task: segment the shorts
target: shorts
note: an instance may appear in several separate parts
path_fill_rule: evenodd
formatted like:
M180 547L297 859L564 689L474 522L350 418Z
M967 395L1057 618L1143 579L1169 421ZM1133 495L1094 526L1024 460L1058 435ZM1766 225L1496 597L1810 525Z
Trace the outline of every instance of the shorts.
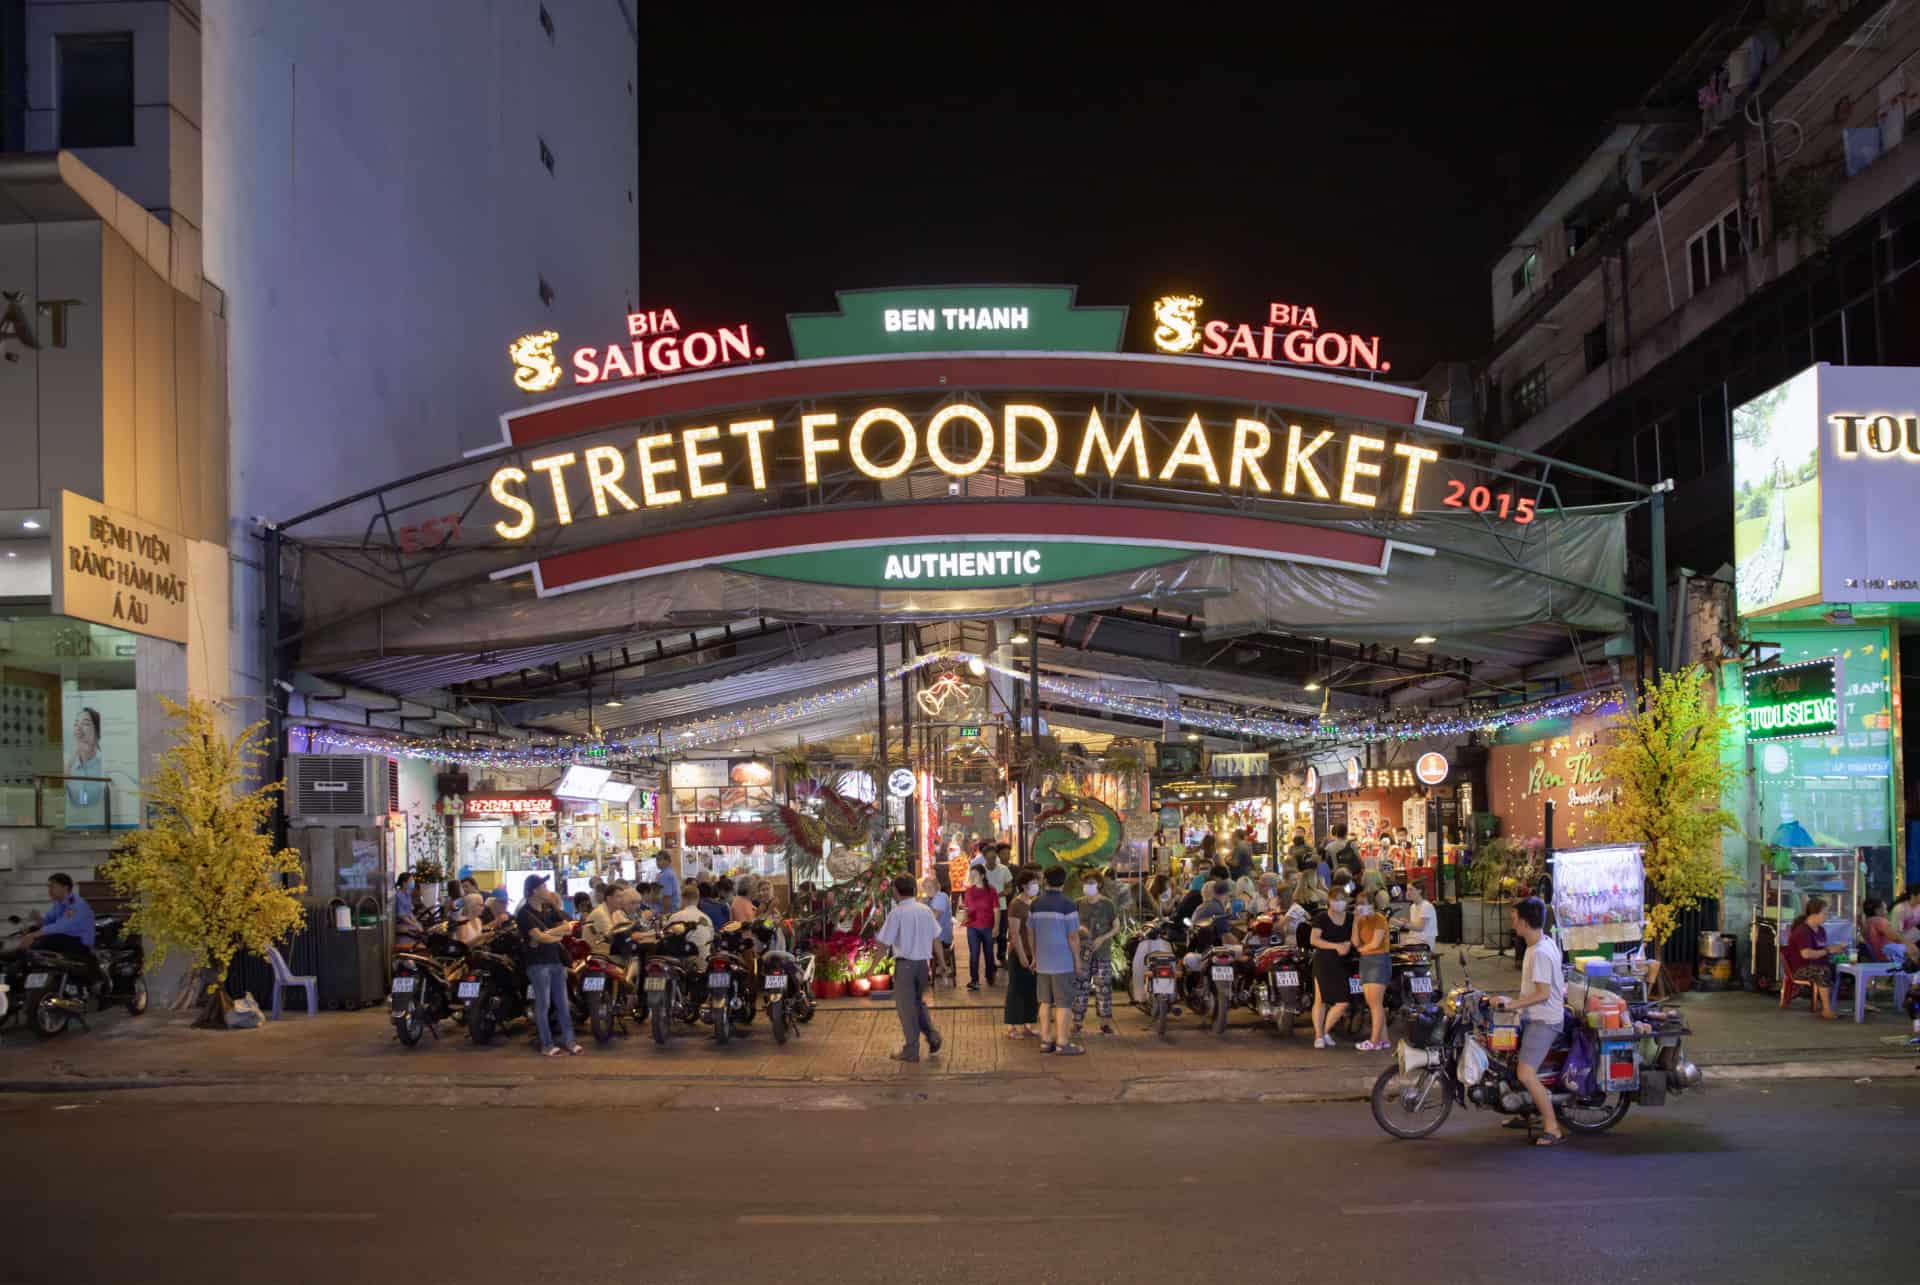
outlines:
M1391 956L1385 953L1359 956L1359 976L1363 985L1385 985L1390 982L1392 965Z
M1518 1050L1519 1061L1536 1070L1541 1066L1561 1032L1561 1025L1542 1021L1524 1020L1522 1027Z
M1075 973L1037 973L1037 996L1039 1004L1071 1009L1075 999Z

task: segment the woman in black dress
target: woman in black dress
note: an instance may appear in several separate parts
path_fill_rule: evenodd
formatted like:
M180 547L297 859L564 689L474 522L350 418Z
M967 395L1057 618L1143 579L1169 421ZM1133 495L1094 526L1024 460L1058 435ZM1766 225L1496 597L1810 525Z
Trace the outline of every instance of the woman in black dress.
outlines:
M1337 1046L1329 1033L1345 1015L1349 1000L1348 970L1345 959L1352 950L1352 922L1347 913L1352 890L1351 884L1334 888L1327 909L1313 918L1309 942L1314 947L1313 970L1316 991L1313 1015L1316 1048L1329 1048Z

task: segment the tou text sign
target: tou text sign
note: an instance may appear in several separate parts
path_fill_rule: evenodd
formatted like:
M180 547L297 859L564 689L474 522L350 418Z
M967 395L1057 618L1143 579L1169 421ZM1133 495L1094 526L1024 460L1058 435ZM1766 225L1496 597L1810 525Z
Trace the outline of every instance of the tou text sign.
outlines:
M52 606L54 613L185 644L189 625L186 540L174 531L65 490L58 497L54 525L60 545L53 551Z

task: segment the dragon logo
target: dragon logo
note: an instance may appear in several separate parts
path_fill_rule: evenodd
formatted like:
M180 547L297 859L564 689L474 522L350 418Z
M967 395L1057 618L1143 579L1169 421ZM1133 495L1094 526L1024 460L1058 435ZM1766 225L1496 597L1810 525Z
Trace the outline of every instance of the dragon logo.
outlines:
M553 346L559 337L558 332L546 330L521 336L509 345L509 354L516 367L513 378L517 388L528 393L547 391L560 384L562 371L555 358Z
M1164 352L1173 353L1189 352L1199 345L1201 337L1197 322L1196 310L1204 301L1201 297L1189 295L1169 295L1156 300L1153 306L1153 312L1157 325L1153 337L1156 346Z

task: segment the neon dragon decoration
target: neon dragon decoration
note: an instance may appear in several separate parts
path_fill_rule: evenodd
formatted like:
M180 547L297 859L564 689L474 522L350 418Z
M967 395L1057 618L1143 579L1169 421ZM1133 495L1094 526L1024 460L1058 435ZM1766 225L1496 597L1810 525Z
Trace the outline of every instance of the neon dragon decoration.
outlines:
M885 828L879 808L842 793L830 783L811 778L798 781L790 789L790 802L776 803L762 811L762 820L772 828L784 848L789 867L799 877L814 877L825 863L828 840L841 849L870 844L877 850Z

